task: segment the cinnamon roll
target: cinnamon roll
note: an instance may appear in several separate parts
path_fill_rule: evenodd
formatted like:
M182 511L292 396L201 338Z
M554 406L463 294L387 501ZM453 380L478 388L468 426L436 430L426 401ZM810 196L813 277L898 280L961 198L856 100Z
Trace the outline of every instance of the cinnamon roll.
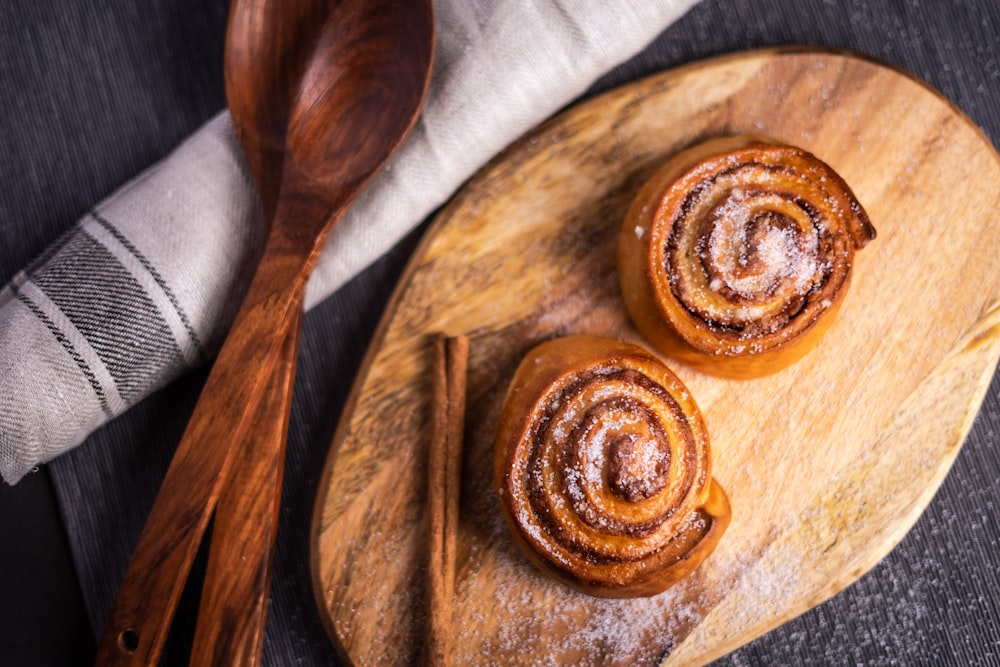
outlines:
M846 293L850 280L854 253L875 237L875 228L847 184L832 168L805 150L749 136L714 138L675 155L645 183L629 208L619 237L618 271L625 304L638 331L661 352L707 372L730 377L751 377L777 371L797 361L817 342L832 321Z
M729 502L721 487L710 477L711 460L707 428L696 403L683 384L658 358L642 348L612 340L587 336L569 336L548 341L531 350L519 365L503 404L495 451L495 477L501 508L516 543L537 566L585 592L604 597L650 596L660 592L697 568L713 549L730 521Z

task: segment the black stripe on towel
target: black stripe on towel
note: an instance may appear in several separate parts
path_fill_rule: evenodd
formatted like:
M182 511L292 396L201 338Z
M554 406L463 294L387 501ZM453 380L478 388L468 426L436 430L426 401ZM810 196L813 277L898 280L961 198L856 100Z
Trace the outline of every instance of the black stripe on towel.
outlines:
M203 347L198 336L169 286L155 267L122 233L95 210L91 210L90 214L94 220L109 232L124 247L137 259L166 295L181 321L193 344L197 358L204 359Z
M93 371L59 327L33 302L23 294L18 292L17 297L49 330L78 366L81 372L91 385L100 403L102 410L106 416L110 418L114 416L109 406L104 390Z
M83 232L70 239L48 264L41 268L30 278L66 316L87 340L110 373L123 400L130 405L184 367L181 351L166 322L153 301L126 268L102 245Z

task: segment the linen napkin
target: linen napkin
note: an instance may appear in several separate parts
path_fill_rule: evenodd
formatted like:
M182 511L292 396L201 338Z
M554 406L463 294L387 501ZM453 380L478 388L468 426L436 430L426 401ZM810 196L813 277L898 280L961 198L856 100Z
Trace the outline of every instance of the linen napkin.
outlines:
M221 112L170 154L89 211L60 239L0 291L0 475L11 485L37 466L78 445L95 429L184 372L211 358L232 320L262 245L261 218L253 186L226 112ZM306 309L316 304L398 242L481 166L519 136L586 90L595 79L640 50L697 0L437 0L437 52L431 87L421 118L407 143L333 232L306 291Z

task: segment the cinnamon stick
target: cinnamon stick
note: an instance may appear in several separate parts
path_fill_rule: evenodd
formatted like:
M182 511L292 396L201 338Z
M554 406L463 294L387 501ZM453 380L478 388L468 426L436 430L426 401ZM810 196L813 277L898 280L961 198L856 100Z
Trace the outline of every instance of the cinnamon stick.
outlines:
M424 665L439 667L450 667L453 663L451 647L453 613L452 602L454 591L456 539L458 524L462 444L463 439L468 349L468 340L465 336L449 337L439 333L434 339L434 352L431 438L428 460L429 557L428 562L428 633L424 653Z

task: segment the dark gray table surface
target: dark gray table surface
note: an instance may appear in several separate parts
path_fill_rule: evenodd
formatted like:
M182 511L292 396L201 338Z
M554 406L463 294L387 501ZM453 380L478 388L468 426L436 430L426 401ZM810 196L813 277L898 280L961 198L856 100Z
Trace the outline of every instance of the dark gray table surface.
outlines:
M91 206L165 153L224 105L221 65L227 3L222 0L7 0L0 8L0 281L6 281ZM119 579L206 373L202 368L181 379L97 432L84 445L12 487L0 487L0 665L88 664ZM1000 380L995 379L961 454L931 505L902 543L868 574L831 600L720 661L724 665L1000 665L1000 455ZM934 85L977 123L996 146L1000 141L1000 4L995 0L882 0L705 0L637 56L598 81L592 92L706 56L763 46L809 43L859 51L911 71ZM337 664L313 602L308 564L308 527L318 478L352 377L389 295L419 235L419 229L391 253L308 314L305 321L290 436L265 657L267 664ZM193 621L192 593L183 599L165 664L183 664Z

